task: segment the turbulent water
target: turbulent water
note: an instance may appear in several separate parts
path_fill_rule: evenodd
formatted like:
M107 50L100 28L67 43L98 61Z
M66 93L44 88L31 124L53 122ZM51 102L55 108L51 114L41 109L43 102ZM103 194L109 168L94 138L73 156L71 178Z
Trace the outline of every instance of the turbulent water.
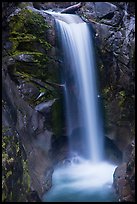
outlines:
M70 146L70 155L73 156L67 160L69 164L61 166L54 170L53 179L53 186L49 192L43 197L43 201L76 201L86 201L84 202L92 201L96 202L97 201L113 202L115 199L112 187L112 176L116 166L108 163L103 160L104 154L103 134L102 121L100 115L98 104L98 91L96 81L96 69L94 57L94 50L92 38L92 34L87 24L81 20L81 18L76 15L52 13L55 17L57 30L60 41L64 62L63 72L64 74L64 91L66 115L66 119L67 135L69 136ZM75 138L77 138L75 142Z
M57 202L73 202L71 201L76 202L80 201L87 202L113 202L117 201L117 199L114 193L114 191L112 187L113 175L114 170L116 166L106 163L108 162L93 163L89 161L77 158L74 159L76 160L70 163L70 164L59 167L56 169L53 175L53 185L51 189L48 193L44 195L43 200L43 201L52 202L52 201Z

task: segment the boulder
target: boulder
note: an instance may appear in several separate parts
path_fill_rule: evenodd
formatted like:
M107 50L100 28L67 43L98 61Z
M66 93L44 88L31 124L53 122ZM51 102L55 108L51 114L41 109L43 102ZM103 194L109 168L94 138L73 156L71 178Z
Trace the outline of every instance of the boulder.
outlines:
M106 2L95 2L94 5L96 16L97 17L102 18L106 17L111 19L112 18L111 15L113 14L114 16L114 13L117 9L118 8L114 5L110 3Z

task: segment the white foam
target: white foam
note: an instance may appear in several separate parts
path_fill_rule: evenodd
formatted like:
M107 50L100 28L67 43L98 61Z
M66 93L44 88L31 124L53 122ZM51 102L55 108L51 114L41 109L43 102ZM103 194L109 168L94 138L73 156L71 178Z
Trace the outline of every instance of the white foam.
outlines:
M113 174L116 167L116 166L104 161L99 163L92 163L89 161L83 160L83 158L79 161L83 161L79 163L77 163L71 162L71 164L57 168L53 174L53 181L51 190L43 196L43 201L50 202L54 201L58 202L58 201L62 202L63 201L77 202L78 201L82 202L82 201L86 202L93 201L97 202L99 201L103 202L104 201L116 201L112 186L113 178Z
M59 187L64 188L67 184L68 187L83 189L102 187L105 185L111 185L113 181L113 174L116 167L116 166L106 162L93 163L89 161L85 160L84 162L78 164L74 163L69 166L65 166L61 168L56 169L56 170L53 176L56 184L63 183L62 187L61 186ZM67 182L62 183L65 177L67 181Z

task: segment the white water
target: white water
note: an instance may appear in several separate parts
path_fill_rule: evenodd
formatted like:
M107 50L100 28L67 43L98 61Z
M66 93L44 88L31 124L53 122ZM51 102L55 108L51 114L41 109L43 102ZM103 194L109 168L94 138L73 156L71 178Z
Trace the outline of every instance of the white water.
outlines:
M108 163L103 160L104 155L103 151L104 147L103 140L103 134L102 121L100 117L98 103L98 93L96 81L96 70L94 58L94 49L91 34L86 23L82 21L79 17L75 15L53 13L56 17L57 32L61 42L64 60L64 80L65 88L64 92L66 112L67 132L70 142L70 156L72 152L72 158L70 158L70 165L61 166L55 169L53 176L53 186L49 192L43 196L43 200L48 202L49 201L86 201L84 202L92 201L96 202L97 201L111 201L115 200L112 189L113 173L116 166ZM74 148L73 144L75 135L73 134L79 125L82 127L78 133L77 138L82 134L82 139L81 141L85 154L81 155L80 151L76 152L81 147ZM80 156L74 157L73 153Z
M60 33L60 36L63 49L64 57L64 70L66 67L67 73L64 77L66 84L65 95L66 105L67 125L66 123L67 129L67 133L70 137L70 145L73 140L71 137L72 132L78 125L82 125L84 127L83 136L83 146L86 146L85 150L87 154L87 158L94 162L101 161L103 156L103 133L101 121L99 117L98 106L97 107L98 101L98 95L96 81L96 74L94 56L94 52L92 40L90 32L87 24L81 20L81 18L75 15L65 14L59 14L60 19L56 19L58 29ZM74 86L73 93L70 89L70 82ZM71 74L71 78L72 79L68 80L68 69ZM73 102L73 97L77 97L77 102ZM73 114L77 109L78 117ZM71 145L70 150L72 153L73 149L73 145Z
M53 175L53 181L51 190L46 194L44 195L43 200L43 201L50 202L79 202L77 201L83 202L112 202L117 201L114 191L112 187L113 175L114 169L117 167L106 162L93 163L89 161L85 160L81 158L75 158L75 161L74 161L67 165L65 165L56 169Z

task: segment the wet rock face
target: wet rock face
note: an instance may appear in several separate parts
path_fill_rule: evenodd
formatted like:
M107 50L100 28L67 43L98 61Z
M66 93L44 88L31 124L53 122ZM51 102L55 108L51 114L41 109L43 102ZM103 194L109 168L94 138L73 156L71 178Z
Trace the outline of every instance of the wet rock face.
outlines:
M77 3L78 2L40 2L42 3L38 2L33 2L33 4L34 8L48 10L49 9L58 10L59 8L59 11L62 7L64 9L65 8Z
M51 183L52 167L52 162L51 162L49 157L48 152L51 147L51 145L50 141L52 136L52 132L51 132L46 129L45 122L45 117L44 117L39 113L32 108L30 106L26 101L24 101L25 98L20 96L20 94L16 85L10 78L9 75L3 75L3 80L4 94L3 98L4 102L3 115L3 126L6 127L10 126L18 132L18 137L20 138L25 149L29 166L29 170L31 177L31 187L36 190L39 194L41 196L44 191L50 188ZM50 176L46 179L45 183L43 182L45 179L47 169L48 170ZM46 183L48 182L49 184Z
M126 150L126 158L125 157L126 162L125 162L116 168L116 169L113 176L114 177L114 181L113 184L117 194L120 202L135 202L135 147L133 141L132 144L129 145ZM129 156L129 149L131 150Z
M107 130L111 127L114 136L113 141L117 146L122 153L134 136L134 100L135 94L134 90L135 86L134 82L135 64L135 29L134 2L128 3L122 2L118 3L98 2L85 2L85 5L80 9L79 13L85 21L90 22L95 32L94 39L94 43L96 47L97 58L99 73L100 84L102 92L101 94L105 111L105 125ZM126 133L126 139L123 138Z
M5 22L3 25L3 63L2 67L3 97L3 124L4 128L10 127L12 131L16 131L21 142L27 158L29 170L29 174L31 179L30 190L36 191L40 197L50 188L52 183L53 163L52 159L50 156L50 152L52 148L52 137L56 138L60 136L62 126L60 114L61 110L60 90L57 85L60 83L59 74L59 62L58 62L55 50L56 43L55 39L54 20L51 16L41 13L33 8L31 4L23 3L19 4L19 8L13 5L14 8L10 10L10 2L9 5L4 3L4 8L8 10L3 13L3 18ZM30 199L38 199L32 195ZM56 127L57 121L61 126ZM44 102L44 109L41 108ZM11 198L11 202L16 200L14 199ZM27 189L25 193L27 196ZM59 101L56 101L57 97Z
M115 10L116 12L117 7L114 5L110 3L106 2L96 2L92 4L95 6L94 7L94 11L96 15L96 17L101 18L106 18L111 19L113 17ZM89 3L89 7L91 4L92 3Z
M134 2L129 3L121 2L114 2L110 3L104 2L85 2L85 5L80 9L79 13L86 22L91 22L93 28L95 32L94 39L96 47L96 52L98 56L98 65L100 77L99 76L102 92L101 94L103 102L105 115L104 114L105 124L105 129L106 136L110 139L109 144L105 144L110 155L109 148L110 144L111 144L111 152L114 146L114 150L118 153L122 154L122 159L123 163L118 166L114 174L114 186L120 202L133 202L135 198L135 181L134 179L135 175L134 152L134 148L131 142L134 137L134 109L135 101L134 103L135 94L134 90L135 86L134 80L135 66L135 15ZM114 155L112 152L112 158Z
M112 163L113 163L117 165L121 164L122 160L122 151L120 151L116 144L112 141L114 140L112 140L107 137L105 137L104 145L105 147L105 158L106 160L111 162Z
M27 197L27 202L42 202L38 195L39 194L35 191L31 191L31 193L30 191Z

